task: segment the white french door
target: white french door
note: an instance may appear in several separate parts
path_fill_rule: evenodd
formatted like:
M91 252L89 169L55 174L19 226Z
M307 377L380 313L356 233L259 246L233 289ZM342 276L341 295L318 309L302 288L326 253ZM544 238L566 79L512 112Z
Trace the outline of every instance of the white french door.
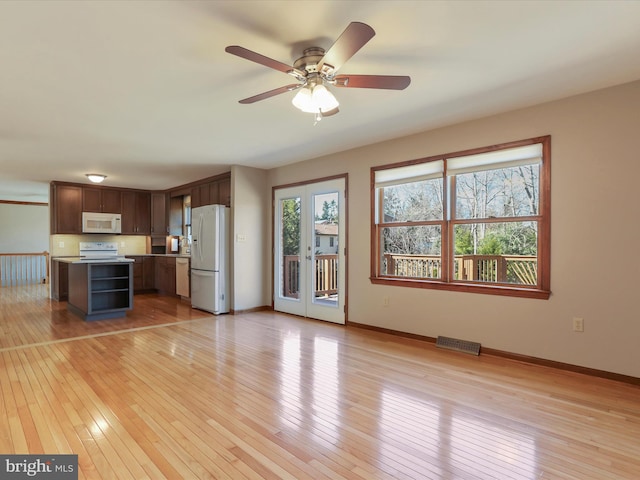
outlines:
M275 190L274 241L274 310L341 324L345 323L345 224L345 180L342 178Z

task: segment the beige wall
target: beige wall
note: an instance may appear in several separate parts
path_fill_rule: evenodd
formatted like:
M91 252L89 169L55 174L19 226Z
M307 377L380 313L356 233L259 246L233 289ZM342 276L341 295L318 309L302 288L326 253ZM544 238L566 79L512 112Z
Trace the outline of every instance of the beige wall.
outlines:
M269 247L270 243L265 235L270 216L270 200L266 200L266 171L249 167L236 166L232 167L232 199L231 250L233 257L231 277L232 287L232 308L236 311L240 311L271 304L269 279L270 265Z
M348 317L350 321L433 337L441 335L481 342L484 347L633 376L640 377L640 323L636 309L640 272L640 261L637 254L640 235L637 193L640 180L640 158L638 154L638 117L640 110L640 81L629 84L419 134L268 171L266 202L270 202L270 187L347 172L349 187L349 294ZM372 285L369 280L370 188L370 166L546 135L552 135L552 202L551 295L550 300L536 300L464 293ZM572 331L572 317L584 317L585 332L576 334ZM384 307L381 300L389 296L390 306ZM270 212L266 222L270 233Z
M49 241L49 210L47 205L31 205L0 203L0 253L36 253L48 251Z

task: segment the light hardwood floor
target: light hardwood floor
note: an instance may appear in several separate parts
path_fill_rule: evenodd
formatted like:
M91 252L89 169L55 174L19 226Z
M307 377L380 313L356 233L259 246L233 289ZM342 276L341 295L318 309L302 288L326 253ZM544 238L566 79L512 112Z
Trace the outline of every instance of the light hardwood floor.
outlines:
M84 322L66 311L66 304L44 298L44 287L0 288L0 453L78 453L80 478L99 479L293 478L360 479L640 479L640 387L485 355L478 357L437 349L431 344L352 327L345 327L269 312L213 317L173 298L150 295L135 296L135 308L126 319Z

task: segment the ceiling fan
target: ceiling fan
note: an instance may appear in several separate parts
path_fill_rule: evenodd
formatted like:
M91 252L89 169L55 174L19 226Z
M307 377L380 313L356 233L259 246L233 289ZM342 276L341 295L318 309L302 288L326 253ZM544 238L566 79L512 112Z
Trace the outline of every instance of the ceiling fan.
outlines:
M299 82L287 85L240 100L240 104L249 104L291 91L299 91L292 100L292 104L304 112L313 113L317 122L323 117L338 114L338 102L325 85L329 85L337 87L403 90L410 84L411 79L407 76L383 75L365 75L337 74L338 69L369 41L375 34L373 28L361 22L351 22L327 52L319 47L311 47L304 50L303 55L291 66L239 46L229 46L224 50L229 53L293 76Z

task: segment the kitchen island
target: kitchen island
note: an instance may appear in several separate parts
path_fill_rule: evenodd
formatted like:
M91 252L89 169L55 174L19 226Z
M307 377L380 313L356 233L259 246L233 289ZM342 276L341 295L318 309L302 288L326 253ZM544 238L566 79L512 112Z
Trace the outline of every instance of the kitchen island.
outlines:
M57 259L68 264L68 310L86 320L97 320L124 317L127 311L133 308L133 265L132 260L122 259L110 261L100 260L95 261L73 258Z

